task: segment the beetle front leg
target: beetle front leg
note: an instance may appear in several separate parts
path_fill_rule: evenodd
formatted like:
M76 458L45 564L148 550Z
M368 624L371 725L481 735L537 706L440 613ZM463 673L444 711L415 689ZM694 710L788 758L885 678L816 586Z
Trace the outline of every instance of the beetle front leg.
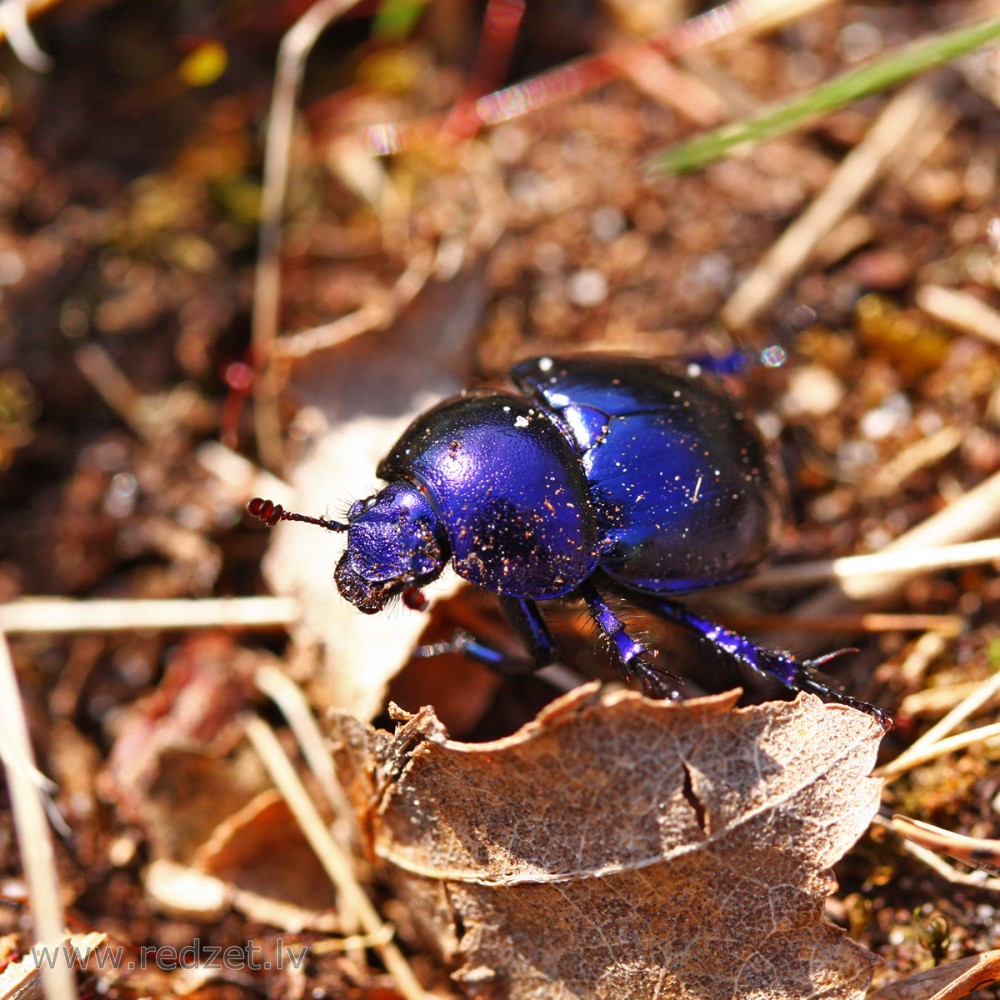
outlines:
M528 648L531 656L512 656L480 641L468 633L460 630L449 642L431 644L420 648L417 655L424 656L439 655L443 653L461 653L501 674L515 676L531 673L553 662L556 657L556 646L536 601L500 596L500 605L506 619Z
M619 668L626 681L637 680L649 697L679 701L681 697L678 687L682 682L679 677L654 665L648 649L640 642L629 636L625 626L593 585L587 581L578 588L578 592L588 606L591 616L603 635L611 641L618 655Z

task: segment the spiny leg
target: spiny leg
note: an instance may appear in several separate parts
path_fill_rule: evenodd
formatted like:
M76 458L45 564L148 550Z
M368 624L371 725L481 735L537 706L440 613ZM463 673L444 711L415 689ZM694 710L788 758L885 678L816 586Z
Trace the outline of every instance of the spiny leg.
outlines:
M465 631L458 631L450 641L422 646L418 652L419 656L430 656L445 653L461 653L499 673L510 676L531 673L553 662L556 656L556 646L536 601L501 596L500 605L505 617L529 650L531 656L512 656L480 641Z
M698 616L673 602L656 600L644 596L640 601L672 620L688 628L750 670L776 679L793 691L806 691L815 694L825 701L843 704L875 716L886 728L891 728L891 722L880 710L865 702L853 698L826 684L814 673L814 669L838 655L834 653L815 660L800 661L790 653L757 645L747 637Z
M578 591L588 606L591 616L603 634L613 643L619 659L619 668L626 680L636 679L649 697L677 700L681 697L678 686L681 682L680 678L654 665L649 652L643 644L629 636L625 626L593 585L588 582L581 585Z

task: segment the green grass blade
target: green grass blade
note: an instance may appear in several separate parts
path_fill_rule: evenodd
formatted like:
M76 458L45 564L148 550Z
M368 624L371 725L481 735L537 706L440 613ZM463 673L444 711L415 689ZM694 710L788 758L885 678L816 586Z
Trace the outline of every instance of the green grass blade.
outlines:
M427 4L427 0L384 0L379 5L373 22L372 36L386 42L399 42L409 37Z
M676 146L652 157L649 167L649 175L679 174L698 169L719 158L738 145L770 138L786 133L804 122L866 96L879 92L950 61L1000 37L1000 17L979 22L930 37L828 81L802 96L753 118L727 125L695 139Z

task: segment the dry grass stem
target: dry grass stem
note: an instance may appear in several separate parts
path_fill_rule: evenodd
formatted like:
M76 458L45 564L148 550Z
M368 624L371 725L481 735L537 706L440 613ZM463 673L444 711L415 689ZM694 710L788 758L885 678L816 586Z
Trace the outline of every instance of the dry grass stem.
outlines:
M50 56L41 49L34 37L29 24L29 17L51 6L59 0L0 0L0 40L6 39L17 58L26 66L37 72L46 72L51 70L54 64Z
M917 639L901 664L899 668L898 676L901 683L909 687L916 687L920 685L930 665L943 654L947 644L946 637L938 631L929 631Z
M416 297L432 273L434 258L430 251L415 256L389 293L351 313L326 324L283 337L274 344L274 357L289 358L301 358L317 351L331 348L361 334L388 326L403 308Z
M899 704L897 712L900 717L916 719L922 718L939 719L961 702L971 693L977 690L981 682L958 682L945 686L919 689L905 696ZM984 706L990 708L1000 705L1000 695Z
M803 618L797 615L755 614L751 616L719 615L720 622L736 630L794 628L804 631L840 634L845 632L876 633L894 631L919 631L944 637L953 637L959 635L967 625L966 618L957 615L898 614L886 613L841 615L819 618Z
M183 599L150 600L140 599L104 600L80 600L49 598L27 598L0 605L0 629L12 633L56 633L137 630L187 630L198 628L281 629L293 624L300 619L300 606L293 597L252 597L248 598Z
M288 723L305 761L334 812L332 831L340 843L351 843L355 836L355 824L351 807L337 779L326 740L319 727L312 709L301 687L284 672L274 667L262 667L256 672L255 681L257 688L277 705ZM354 907L338 905L342 932L348 935L356 935L361 929ZM346 944L342 939L338 944L346 949Z
M990 701L1000 692L1000 670L976 686L974 690L917 740L893 762L895 766L906 765L911 757L916 757L926 749L940 742L959 725Z
M858 577L899 573L912 574L988 562L1000 561L1000 538L991 538L979 541L914 550L892 551L791 565L772 567L743 582L740 586L754 590L770 589L774 587L805 586L833 580L848 581Z
M913 747L889 763L876 769L874 774L888 781L897 777L915 767L937 758L966 748L975 744L1000 737L1000 722L955 735L924 746L915 753Z
M250 717L245 720L246 734L298 822L303 833L333 882L343 903L354 912L358 923L372 940L384 942L375 946L401 994L408 1000L426 1000L427 996L408 963L391 938L385 941L386 926L356 879L352 859L343 852L331 835L272 730L261 719Z
M257 377L255 384L255 428L259 450L265 465L271 469L280 469L283 454L278 403L279 385L278 374L272 361L280 323L280 246L281 216L288 184L289 166L296 106L306 60L317 39L330 23L353 6L356 0L321 0L309 8L285 35L280 46L266 141L258 255L253 306L252 339Z
M1000 876L1000 840L967 836L918 820L897 814L892 817L893 827L905 837L930 849L938 851L969 866L995 876Z
M300 686L281 670L273 667L263 667L255 674L255 682L258 689L278 706L290 727L306 762L330 804L339 816L352 816L351 809L336 777L326 740L319 727L312 709Z
M922 469L934 465L960 446L964 437L961 431L953 427L945 427L927 437L923 437L901 451L878 469L867 484L862 484L863 495L869 498L887 497L896 493L905 481Z
M248 499L255 496L267 497L277 502L290 502L296 493L289 484L261 468L233 450L216 441L207 441L197 448L195 454L198 462L205 471L215 477L226 498L234 507L243 508Z
M38 782L36 778L37 772L14 668L5 636L0 631L0 731L3 735L0 746L10 796L13 819L28 889L36 942L55 949L63 939L66 932L52 839ZM48 1000L73 1000L77 995L73 973L68 962L41 963Z
M747 276L722 309L721 320L732 330L742 329L768 308L790 279L807 260L821 240L838 224L866 193L892 157L905 145L912 143L914 132L937 105L937 90L924 79L908 85L887 104L862 141L843 161L824 190L773 245L758 265Z
M392 940L393 934L393 928L386 923L378 935L354 935L318 941L310 945L310 954L318 955L356 951L372 948L376 948Z
M144 399L124 373L103 348L96 344L86 344L78 349L75 354L77 366L100 397L132 430L141 439L149 439L149 429L145 414Z

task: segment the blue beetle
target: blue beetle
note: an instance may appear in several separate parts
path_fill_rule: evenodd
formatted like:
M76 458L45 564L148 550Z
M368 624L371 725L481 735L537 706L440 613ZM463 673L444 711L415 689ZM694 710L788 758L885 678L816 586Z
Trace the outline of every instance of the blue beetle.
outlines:
M768 555L780 518L778 479L760 435L732 400L702 376L639 358L594 355L571 358L535 358L516 365L509 374L519 393L482 389L445 401L415 419L376 471L389 486L350 507L346 523L294 514L258 497L248 504L249 513L263 521L298 520L349 533L347 547L334 571L339 593L365 613L378 613L395 595L418 607L420 588L436 579L448 563L465 579L499 595L503 612L530 649L531 659L513 660L467 636L449 645L507 672L536 669L554 660L557 651L538 603L568 597L582 598L599 630L611 641L625 679L638 681L648 696L678 698L677 678L659 666L645 644L631 636L600 591L625 592L640 604L693 630L748 669L772 676L793 690L810 690L827 700L882 713L822 684L811 669L822 661L797 661L791 654L758 646L745 637L691 614L672 597L748 576Z

